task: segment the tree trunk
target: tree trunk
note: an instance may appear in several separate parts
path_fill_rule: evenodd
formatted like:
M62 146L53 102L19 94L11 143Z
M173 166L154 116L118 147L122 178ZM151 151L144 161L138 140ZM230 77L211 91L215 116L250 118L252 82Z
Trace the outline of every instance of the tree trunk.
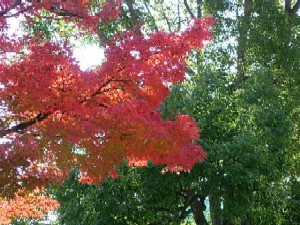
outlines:
M134 0L125 0L124 2L127 4L131 19L130 22L133 29L136 33L141 34L140 25L140 21L135 11L133 6Z
M201 10L202 4L202 0L197 0L197 18L201 18L202 16L202 8Z
M202 203L199 202L202 200L194 200L191 204L192 211L194 218L196 224L199 225L208 225L208 224L204 215L203 211L201 210L202 206Z
M208 222L207 222L205 217L203 211L205 211L206 207L204 203L204 200L205 198L198 195L193 191L188 191L188 195L187 196L190 200L190 206L192 210L193 216L196 224L199 225L208 225Z
M291 10L291 0L285 0L285 12L289 13Z
M292 8L291 0L285 0L285 12L289 13L292 16L294 16L300 8L300 0L297 0L293 7Z

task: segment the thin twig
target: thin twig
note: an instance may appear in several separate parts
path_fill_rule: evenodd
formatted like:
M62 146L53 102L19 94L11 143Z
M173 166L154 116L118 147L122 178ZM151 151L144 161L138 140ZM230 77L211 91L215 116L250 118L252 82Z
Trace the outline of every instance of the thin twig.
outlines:
M165 9L163 8L163 4L162 6L162 11L163 9L162 15L163 17L166 21L169 31L170 32L172 32L171 25L165 13Z
M180 0L178 0L177 8L178 22L178 31L180 31L181 27L181 23L180 8Z
M147 11L149 15L153 22L154 26L154 30L158 32L159 30L154 17L151 12L149 8L149 6L147 2L145 1L144 0L144 4Z

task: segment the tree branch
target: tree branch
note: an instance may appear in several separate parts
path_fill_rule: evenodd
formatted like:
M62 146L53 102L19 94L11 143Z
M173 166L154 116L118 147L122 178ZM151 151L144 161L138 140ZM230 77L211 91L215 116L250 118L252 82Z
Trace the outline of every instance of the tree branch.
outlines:
M191 212L191 210L190 208L187 212L186 210L190 205L191 203L194 199L189 196L184 196L185 198L185 202L183 207L181 207L181 210L179 218L181 220L185 219Z
M195 17L189 6L187 2L187 0L184 0L184 4L186 8L186 9L190 15L192 17L190 18L195 18Z
M2 138L7 135L14 132L19 133L24 130L33 125L44 120L49 117L52 113L50 112L46 112L48 113L40 113L33 119L26 122L21 123L14 126L0 133L0 138Z
M28 6L28 7L16 13L12 14L5 16L7 15L3 15L3 17L8 18L14 17L18 16L18 15L23 13L32 8L34 6Z
M113 81L113 78L110 78L109 80L99 87L98 88L94 93L90 95L90 99L91 98L98 95L102 93L101 89L108 85L109 83ZM86 98L85 100L80 102L81 103L83 103L87 101L89 99Z
M141 33L140 28L138 23L139 19L133 7L133 5L132 0L125 0L124 2L127 4L131 18L131 22L130 22L133 28L137 33Z
M163 7L163 4L162 6L162 11L163 9L162 15L163 17L166 21L168 28L169 32L172 32L171 25L165 13L165 11Z
M44 113L40 113L34 118L26 122L20 123L12 127L1 132L0 133L0 138L2 138L7 135L11 133L20 133L25 130L29 127L39 122L41 122L48 118L54 112L49 112L51 111ZM88 97L78 102L82 104L86 102L90 99L102 93L109 91L111 89L102 90L102 88L103 88L109 84L111 82L128 82L133 80L124 80L120 79L118 80L111 78L103 84L93 93ZM107 106L102 103L99 103L99 106L107 108Z
M202 4L202 0L197 0L197 18L201 18L202 16L202 12L201 8Z
M253 0L245 0L244 5L244 16L249 17L251 14L251 9L253 2Z
M192 193L190 194L194 195L193 200L190 205L191 207L192 212L194 217L194 219L197 225L208 225L208 222L207 222L203 212L205 209L204 198L197 195L198 194Z
M152 19L155 31L159 32L158 31L158 27L156 23L155 19L151 12L149 8L148 2L144 1L144 4L147 11L151 19Z
M180 9L180 0L178 0L177 6L177 10L178 22L178 28L177 28L179 32L181 28L181 24Z
M4 10L0 12L0 16L3 16L11 10L15 8L19 5L21 4L21 0L16 0L12 5L5 10Z

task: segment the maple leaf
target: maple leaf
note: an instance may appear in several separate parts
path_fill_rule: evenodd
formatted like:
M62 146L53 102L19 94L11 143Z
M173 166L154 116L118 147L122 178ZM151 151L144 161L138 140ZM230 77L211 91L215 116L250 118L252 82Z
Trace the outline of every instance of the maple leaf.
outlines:
M16 217L22 219L40 219L44 218L45 214L56 209L60 207L59 203L57 201L43 195L41 190L35 189L34 191L30 192L26 190L19 191L14 198L10 199L0 198L0 217L1 225L7 225L11 224L12 220Z
M124 160L128 160L130 165L143 166L150 160L155 164L162 164L166 166L165 170L176 171L189 171L195 163L203 161L206 155L201 146L197 146L194 142L199 138L200 131L194 121L188 116L181 115L174 121L163 121L158 108L170 92L166 84L182 82L187 68L187 58L194 48L201 49L204 41L212 39L209 30L213 23L212 18L195 20L187 30L180 33L155 32L146 37L139 33L129 31L113 36L112 40L104 42L106 62L100 67L92 71L81 71L73 58L67 43L56 43L25 37L20 43L26 41L26 53L18 60L11 62L3 59L0 64L0 83L4 86L0 91L1 106L7 109L7 117L4 128L0 131L0 137L11 137L11 141L0 145L0 179L1 195L12 196L21 188L26 187L32 190L36 187L45 187L52 182L60 183L69 173L70 168L77 167L82 175L80 181L97 184L108 176L118 178L114 166L123 164ZM39 16L39 9L44 8L56 13L69 13L65 19L70 20L94 32L96 27L95 22L104 22L118 17L122 1L109 0L103 6L103 10L95 15L90 14L87 1L31 1L25 4L16 0L15 5L6 0L4 7L0 8L0 23L5 24L5 17L12 15L12 9L17 10L16 15L25 11L30 15ZM2 203L9 209L14 201ZM9 42L3 34L0 41ZM26 200L18 198L19 203Z

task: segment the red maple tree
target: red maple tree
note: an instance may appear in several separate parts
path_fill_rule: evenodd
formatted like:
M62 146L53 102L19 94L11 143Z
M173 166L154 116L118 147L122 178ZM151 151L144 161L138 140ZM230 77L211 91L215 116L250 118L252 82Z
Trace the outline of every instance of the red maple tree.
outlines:
M195 19L185 31L176 33L155 32L146 37L141 32L127 31L117 35L104 43L106 62L99 68L89 71L81 71L72 56L72 52L67 43L56 43L52 41L43 41L35 37L26 36L17 39L9 36L4 30L8 27L7 18L24 15L30 23L33 16L39 16L40 9L50 10L53 17L64 14L63 19L75 22L81 29L101 35L95 25L116 19L120 14L121 1L107 0L101 12L93 13L89 10L89 1L34 0L30 1L11 0L0 0L0 24L3 29L0 35L0 100L0 106L2 110L0 136L11 140L0 144L0 203L10 209L14 202L23 198L13 195L25 187L29 190L44 186L51 182L59 182L68 175L70 168L78 168L82 174L81 181L96 184L102 179L108 176L117 177L114 165L120 165L127 159L130 165L143 166L149 159L155 164L165 164L167 170L189 171L195 163L203 161L207 155L200 146L195 145L194 141L199 139L199 130L194 122L189 116L179 115L175 121L163 121L158 108L170 91L166 84L182 82L187 68L187 59L193 48L200 50L203 46L203 41L212 39L209 30L213 23L213 18ZM13 52L17 54L25 49L27 53L12 62L7 59L6 52ZM18 215L26 215L30 217L37 217L32 207L28 207L28 214L11 213L8 219ZM14 196L14 200L4 200L5 196ZM44 211L54 209L45 207ZM0 217L6 214L0 211ZM23 196L33 196L27 193Z

